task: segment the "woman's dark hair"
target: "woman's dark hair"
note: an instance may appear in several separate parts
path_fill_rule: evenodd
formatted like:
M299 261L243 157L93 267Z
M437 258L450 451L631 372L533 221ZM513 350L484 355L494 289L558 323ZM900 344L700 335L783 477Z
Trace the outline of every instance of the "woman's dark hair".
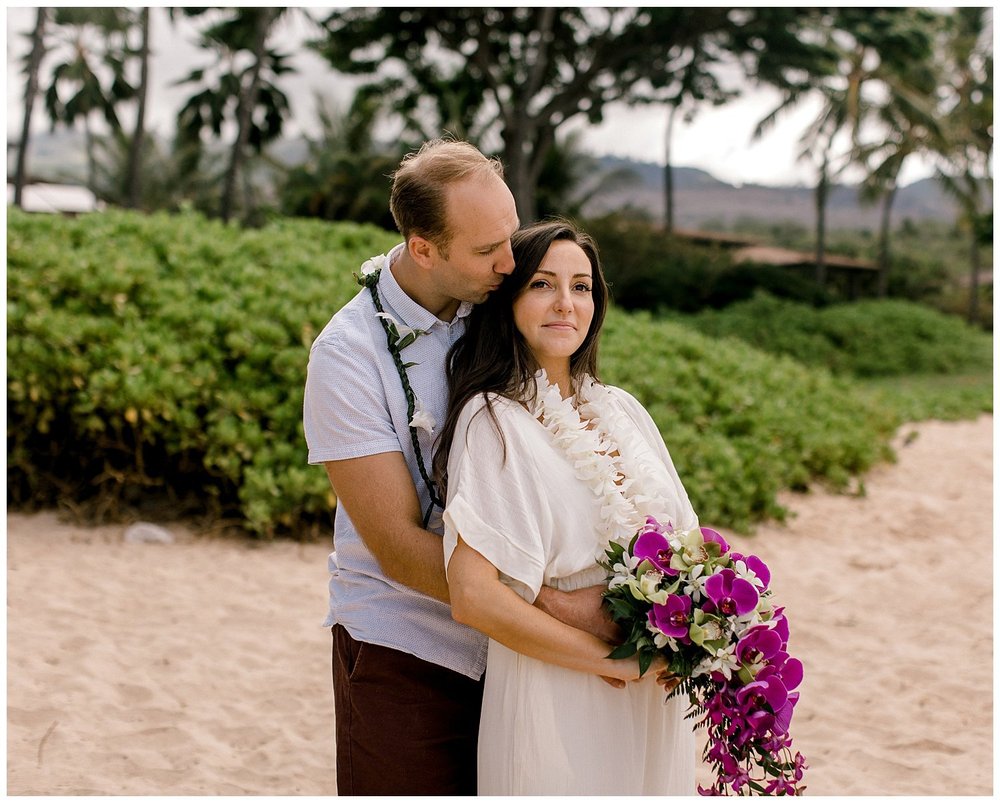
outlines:
M485 301L475 307L468 317L466 333L450 350L446 365L449 393L448 413L436 444L433 471L441 496L445 494L447 463L459 414L467 402L479 395L493 393L521 402L533 399L536 392L534 376L538 369L530 350L514 323L513 304L534 275L553 243L557 241L569 241L579 246L588 258L592 271L591 292L594 304L594 314L584 342L570 358L570 375L574 383L587 373L598 380L597 367L598 339L608 305L608 292L595 241L568 221L557 219L534 224L517 232L511 238L515 269ZM486 395L486 409L496 425L496 416Z

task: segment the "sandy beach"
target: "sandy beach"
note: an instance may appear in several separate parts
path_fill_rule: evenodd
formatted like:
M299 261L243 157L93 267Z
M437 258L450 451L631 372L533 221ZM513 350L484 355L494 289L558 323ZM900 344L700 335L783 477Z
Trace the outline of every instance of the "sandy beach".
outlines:
M169 523L173 544L123 543L124 526L82 527L62 522L54 513L10 514L7 535L7 793L11 795L334 795L335 789L329 633L321 625L326 609L326 544L269 543L197 536ZM909 424L897 435L898 463L880 466L865 477L862 496L831 495L820 490L784 498L794 514L786 525L768 524L749 537L725 533L736 548L760 555L772 568L772 585L792 624L791 650L805 663L806 676L792 728L795 744L809 760L807 795L990 795L993 790L993 531L992 416L971 422Z

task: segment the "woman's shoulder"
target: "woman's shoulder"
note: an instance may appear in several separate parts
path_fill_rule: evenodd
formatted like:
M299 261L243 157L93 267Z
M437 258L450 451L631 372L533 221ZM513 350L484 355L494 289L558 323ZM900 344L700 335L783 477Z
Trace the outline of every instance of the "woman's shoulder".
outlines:
M642 404L628 391L617 386L594 382L594 387L599 393L603 393L608 399L631 412L639 411L646 412Z
M505 430L524 409L519 403L505 396L492 392L486 392L477 394L466 402L461 408L456 426L461 429L472 428L480 419L497 422Z

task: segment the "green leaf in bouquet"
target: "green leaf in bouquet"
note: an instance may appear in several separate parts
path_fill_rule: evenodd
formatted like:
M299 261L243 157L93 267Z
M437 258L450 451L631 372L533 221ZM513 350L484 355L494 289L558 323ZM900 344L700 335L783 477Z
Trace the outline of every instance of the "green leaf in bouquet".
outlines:
M627 641L610 652L607 657L613 659L623 659L631 657L637 653L637 647L634 641Z
M640 676L645 674L652 662L655 656L655 651L649 650L643 650L639 652L638 659L640 672Z
M617 620L626 620L631 619L636 607L626 600L621 598L609 597L604 598L611 611L613 618Z

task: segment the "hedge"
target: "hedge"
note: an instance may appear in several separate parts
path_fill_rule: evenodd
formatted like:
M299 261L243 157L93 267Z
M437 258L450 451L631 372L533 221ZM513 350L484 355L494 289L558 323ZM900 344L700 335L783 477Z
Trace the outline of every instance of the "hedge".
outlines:
M12 507L66 505L94 515L113 516L147 498L167 499L173 512L232 522L257 536L303 535L328 526L333 498L322 468L308 466L301 424L302 395L309 345L331 315L357 291L352 275L365 258L391 248L399 236L370 226L281 218L258 230L246 230L188 213L171 216L112 211L69 218L30 215L8 209L8 502ZM803 488L816 481L843 488L850 476L889 456L886 440L897 422L861 396L847 382L733 341L715 341L674 323L612 309L602 347L604 378L633 392L647 406L662 431L702 520L748 530L760 518L783 515L776 494L784 488Z

